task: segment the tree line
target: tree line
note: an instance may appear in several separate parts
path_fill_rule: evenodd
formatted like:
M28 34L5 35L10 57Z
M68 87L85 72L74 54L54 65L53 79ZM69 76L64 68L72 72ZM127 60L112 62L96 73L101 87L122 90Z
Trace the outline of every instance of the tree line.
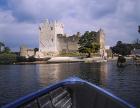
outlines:
M18 54L20 53L16 53L12 52L10 48L6 46L3 42L0 42L0 64L13 64L19 62L32 62L36 61L35 57L33 56L29 57L30 58L22 57ZM34 56L36 53L39 49L38 48L34 48Z
M111 47L112 53L115 54L119 54L124 56L129 55L131 54L132 50L136 49L140 49L140 40L138 39L136 39L136 41L135 39L133 43L123 43L122 41L118 41L115 46Z
M0 64L11 64L15 62L16 62L16 54L15 54L12 52L11 52L10 48L6 46L3 42L0 42Z
M10 53L11 52L10 48L6 46L3 42L0 42L0 53Z

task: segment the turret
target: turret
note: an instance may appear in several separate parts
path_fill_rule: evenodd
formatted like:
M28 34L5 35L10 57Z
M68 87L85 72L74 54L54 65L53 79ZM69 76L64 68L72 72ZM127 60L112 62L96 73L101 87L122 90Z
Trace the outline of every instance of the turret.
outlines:
M98 38L100 46L100 49L105 49L105 34L103 30L101 28L98 32Z
M64 35L64 25L61 23L56 21L52 21L46 20L41 24L40 23L39 30L39 36L40 34L39 39L39 50L43 52L53 53L52 52L58 53L58 46L57 39L57 35L60 34Z
M20 48L20 56L25 57L28 55L28 48L24 45L23 44Z
M79 32L77 32L76 36L80 37L81 35L81 33Z

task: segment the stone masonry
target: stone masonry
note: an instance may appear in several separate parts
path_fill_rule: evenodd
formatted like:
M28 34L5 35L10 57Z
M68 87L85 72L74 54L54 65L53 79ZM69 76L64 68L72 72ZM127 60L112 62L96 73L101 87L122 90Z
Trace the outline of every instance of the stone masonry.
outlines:
M40 23L39 30L39 51L43 53L46 57L47 55L49 56L53 56L57 55L62 52L66 53L71 52L77 52L78 50L78 46L79 48L78 42L80 38L80 34L79 32L76 34L72 36L68 36L65 34L64 33L64 25L62 23L55 21L49 22L51 21L46 20L46 21L41 24ZM102 29L100 29L100 30L96 32L97 36L97 41L99 42L100 46L100 51L104 50L105 48L105 35Z

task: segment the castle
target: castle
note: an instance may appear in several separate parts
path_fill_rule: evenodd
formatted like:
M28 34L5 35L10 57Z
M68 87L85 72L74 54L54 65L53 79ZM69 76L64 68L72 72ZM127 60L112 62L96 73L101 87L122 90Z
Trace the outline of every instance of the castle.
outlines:
M71 36L67 36L64 32L64 25L62 23L55 21L51 22L47 20L46 21L41 24L40 23L39 30L39 51L47 55L57 55L61 53L77 52L79 47L78 42L80 38L80 35L82 35L78 32L75 34ZM100 51L105 49L105 38L104 33L102 29L100 29L97 33L96 31L97 37L96 35L97 39L97 40L100 45Z
M67 53L74 52L78 52L79 45L78 42L81 36L82 35L78 32L75 34L71 36L68 36L68 35L64 33L64 25L61 23L56 21L52 21L46 20L44 22L40 24L39 29L39 51L40 52L36 53L36 57L39 58L50 56L55 56L60 54L61 53ZM96 40L100 45L100 52L103 52L105 49L105 35L102 29L98 30L100 31L95 32L96 34L97 39ZM32 51L22 47L20 52L22 56L34 55L33 50Z

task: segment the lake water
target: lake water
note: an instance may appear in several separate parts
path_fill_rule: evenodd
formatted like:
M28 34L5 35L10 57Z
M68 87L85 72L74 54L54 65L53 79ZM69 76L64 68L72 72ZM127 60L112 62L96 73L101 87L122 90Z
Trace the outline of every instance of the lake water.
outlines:
M140 66L130 65L129 65L124 68L117 68L116 66L116 62L114 61L115 62L101 63L67 63L51 64L47 64L27 65L0 65L0 106L2 106L8 103L13 101L22 96L24 96L32 92L36 91L49 85L55 82L62 80L71 76L76 76L89 81L101 87L114 94L130 103L135 106L140 107Z

